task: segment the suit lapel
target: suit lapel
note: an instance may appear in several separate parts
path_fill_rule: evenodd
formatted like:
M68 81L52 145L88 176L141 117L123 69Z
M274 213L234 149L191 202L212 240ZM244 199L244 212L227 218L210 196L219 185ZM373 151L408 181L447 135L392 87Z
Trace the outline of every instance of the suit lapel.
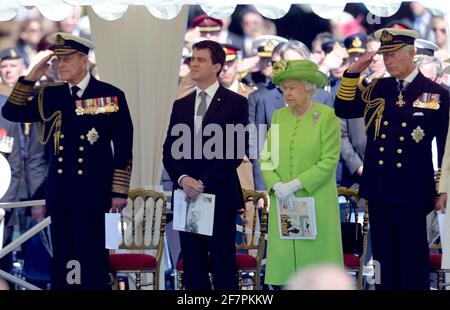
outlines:
M90 79L88 84L81 97L81 99L86 99L95 98L96 96L94 95L95 91L95 85L97 84L97 80L92 76L90 76Z
M209 106L206 112L203 122L203 124L207 124L208 122L217 112L223 105L223 100L224 102L226 97L225 92L223 86L220 85Z

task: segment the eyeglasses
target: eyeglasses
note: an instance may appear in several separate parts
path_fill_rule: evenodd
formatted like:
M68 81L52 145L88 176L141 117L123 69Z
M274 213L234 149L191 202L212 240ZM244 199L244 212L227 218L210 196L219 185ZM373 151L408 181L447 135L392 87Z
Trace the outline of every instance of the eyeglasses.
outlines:
M446 29L444 28L432 28L433 32L441 31L439 32L443 33L446 33Z

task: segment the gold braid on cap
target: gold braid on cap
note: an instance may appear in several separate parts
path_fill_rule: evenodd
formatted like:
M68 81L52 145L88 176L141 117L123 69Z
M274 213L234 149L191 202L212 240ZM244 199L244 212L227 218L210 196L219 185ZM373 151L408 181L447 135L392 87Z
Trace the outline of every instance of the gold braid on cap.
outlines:
M374 120L375 118L375 124L374 141L378 137L380 129L381 121L383 117L383 114L385 106L385 99L381 98L377 98L370 100L373 89L379 79L374 79L362 93L361 96L362 100L366 103L364 114L365 119L370 109L375 109L370 118L367 122L365 128L366 134L368 129Z
M60 129L62 124L62 112L59 110L55 111L50 117L46 118L45 115L43 106L44 102L43 98L44 96L44 91L46 87L53 86L57 86L65 83L51 83L42 85L39 93L38 102L38 108L39 114L42 120L42 124L38 123L39 140L42 145L46 144L49 140L50 136L55 128L55 133L53 134L54 138L54 154L58 153L59 142L61 131ZM47 136L45 134L45 127L47 122L52 122L49 130Z

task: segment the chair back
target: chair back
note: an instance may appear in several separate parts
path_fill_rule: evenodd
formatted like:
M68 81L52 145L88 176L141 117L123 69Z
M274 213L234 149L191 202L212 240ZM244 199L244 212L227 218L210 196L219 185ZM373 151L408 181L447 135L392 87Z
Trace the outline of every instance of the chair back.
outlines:
M127 207L122 210L121 215L121 222L120 227L122 239L119 248L129 250L157 250L158 254L157 260L159 262L162 256L164 243L164 234L166 222L166 216L167 198L162 193L151 190L147 190L143 188L129 190L128 197L131 202Z
M257 258L262 259L264 251L267 231L268 207L268 199L267 194L243 189L244 203L244 207L240 212L242 223L242 225L238 225L237 230L237 237L236 246L237 250L257 250ZM260 207L262 201L262 208Z

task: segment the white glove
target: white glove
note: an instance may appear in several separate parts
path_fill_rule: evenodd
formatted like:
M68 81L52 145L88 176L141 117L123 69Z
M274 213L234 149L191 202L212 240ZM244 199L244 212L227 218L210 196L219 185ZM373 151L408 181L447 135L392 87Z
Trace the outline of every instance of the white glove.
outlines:
M296 191L303 188L303 187L299 180L295 179L291 181L286 183L277 182L277 183L273 185L272 189L274 190L275 194L276 197L281 200L285 200L287 197L291 195Z

